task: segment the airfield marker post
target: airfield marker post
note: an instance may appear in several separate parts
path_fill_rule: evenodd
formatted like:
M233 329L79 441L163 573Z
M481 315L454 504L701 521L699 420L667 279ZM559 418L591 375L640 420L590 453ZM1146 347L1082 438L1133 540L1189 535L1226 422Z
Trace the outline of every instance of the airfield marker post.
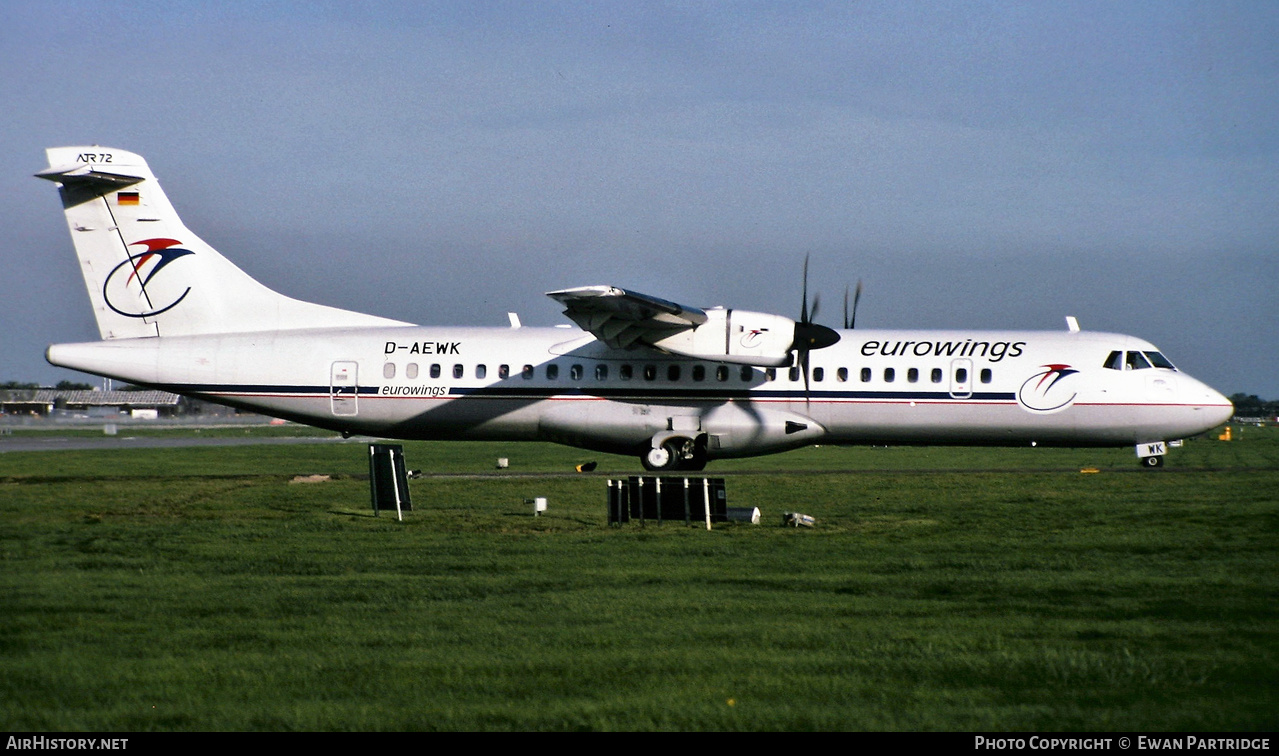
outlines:
M705 511L705 524L708 531L712 530L711 517L711 503L709 483L709 479L703 477L704 513Z
M691 524L691 517L689 501L690 489L690 480L686 476L683 480L683 501L685 525L688 526Z
M637 493L639 518L641 527L645 527L644 498L644 479L641 475L638 480Z
M655 480L655 500L657 504L657 515L658 523L661 524L662 520L662 478L658 477Z

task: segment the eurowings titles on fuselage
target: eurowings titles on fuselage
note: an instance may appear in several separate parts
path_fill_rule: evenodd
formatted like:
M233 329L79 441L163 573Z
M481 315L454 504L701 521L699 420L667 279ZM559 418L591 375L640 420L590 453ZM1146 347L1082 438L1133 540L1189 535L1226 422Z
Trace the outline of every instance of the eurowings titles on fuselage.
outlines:
M251 278L184 226L141 156L120 150L75 147L48 149L49 168L36 175L57 183L102 340L50 346L46 354L52 364L252 410L341 432L407 439L543 440L638 456L648 470L700 469L714 459L772 453L811 444L1021 444L1133 446L1146 465L1158 465L1165 441L1209 430L1228 418L1233 408L1224 396L1175 368L1152 344L1127 335L1087 332L833 330L809 320L806 282L801 319L729 308L698 308L613 286L586 286L547 293L580 328L482 328L426 327L288 298Z

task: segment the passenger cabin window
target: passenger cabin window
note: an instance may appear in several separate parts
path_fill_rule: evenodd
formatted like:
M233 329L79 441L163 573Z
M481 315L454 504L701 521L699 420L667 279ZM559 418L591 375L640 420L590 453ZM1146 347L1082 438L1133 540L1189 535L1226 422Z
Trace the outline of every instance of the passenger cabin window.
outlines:
M643 376L645 380L652 381L656 379L657 375L657 369L655 365L644 365L643 372Z
M681 371L680 366L676 364L668 365L667 374L668 381L680 381Z
M558 376L558 365L553 364L546 365L545 373L547 380L557 380Z
M441 365L437 363L438 364L432 364L429 371L430 377L434 379L441 377Z
M883 378L885 382L890 383L895 380L895 369L890 367L884 369Z
M570 366L569 377L570 379L576 381L581 380L583 376L583 366L580 364L574 364Z
M504 380L510 377L510 366L506 364L499 365L498 374L499 379Z
M693 366L692 373L692 377L694 381L704 381L705 377L705 366L700 364Z
M982 369L980 373L980 382L984 384L988 384L992 382L993 376L991 369Z
M530 364L527 364L522 367L521 374L524 379L529 380L533 379L535 374L534 366Z
M860 372L860 378L861 382L866 383L870 383L872 376L872 370L868 367L863 367Z
M841 367L837 369L836 376L837 381L842 382L846 382L848 378L848 369L845 367Z
M633 376L633 366L628 363L621 365L619 369L619 377L623 380L631 380Z
M478 379L484 379L487 373L487 369L486 365L482 364L477 364L475 372L475 377Z
M608 365L604 364L598 364L595 369L595 379L598 381L605 381L608 377Z
M819 382L823 381L824 377L824 369L820 367L812 369L812 378L814 382Z
M453 368L453 377L458 380L464 376L464 366L461 364L455 364Z
M391 379L395 377L396 371L396 367L394 363L386 362L388 363L384 363L383 372L384 378Z
M793 382L800 381L800 371L799 367L791 367L788 371L788 379Z
M968 370L965 368L957 368L955 372L955 382L962 385L968 381Z
M753 376L753 368L749 365L743 365L740 369L740 377L742 382L749 382Z
M930 379L932 383L941 383L943 379L943 372L941 368L932 368L930 375Z
M767 381L772 381L776 380L776 369L771 367L765 369L765 376Z
M919 376L919 372L917 368L910 368L907 372L907 382L914 383L918 382Z
M723 381L727 381L729 372L728 367L724 365L719 365L721 366L717 366L716 373L716 380L723 382Z
M405 375L409 379L417 379L419 372L419 368L417 363L410 363L406 365Z

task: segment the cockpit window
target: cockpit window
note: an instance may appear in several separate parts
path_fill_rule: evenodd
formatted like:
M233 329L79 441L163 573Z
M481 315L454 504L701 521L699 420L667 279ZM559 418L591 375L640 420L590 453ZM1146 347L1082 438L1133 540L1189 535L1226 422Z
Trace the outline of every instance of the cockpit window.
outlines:
M1117 370L1126 370L1145 369L1153 367L1173 370L1177 368L1158 351L1135 352L1111 351L1107 357L1103 366L1108 369Z
M1176 370L1175 366L1160 353L1156 351L1148 351L1143 353L1155 367Z
M1149 361L1139 352L1127 352L1126 357L1126 368L1131 370L1138 369L1146 369L1151 367Z

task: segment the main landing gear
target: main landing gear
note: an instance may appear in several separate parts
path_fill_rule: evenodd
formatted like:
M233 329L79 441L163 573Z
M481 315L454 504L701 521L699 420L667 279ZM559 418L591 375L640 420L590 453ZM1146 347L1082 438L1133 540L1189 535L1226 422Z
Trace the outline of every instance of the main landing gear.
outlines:
M668 438L649 449L641 457L641 463L645 469L652 472L695 471L703 470L707 462L705 443L705 436L702 435L695 439L676 437Z

